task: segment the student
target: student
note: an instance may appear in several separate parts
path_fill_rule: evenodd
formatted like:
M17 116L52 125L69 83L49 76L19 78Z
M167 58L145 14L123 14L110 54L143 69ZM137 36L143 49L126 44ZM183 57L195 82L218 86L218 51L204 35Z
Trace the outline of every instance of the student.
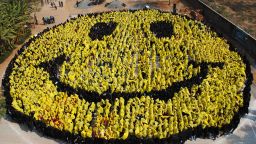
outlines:
M50 16L50 23L55 23L55 20L53 16Z
M43 16L42 20L44 25L45 25L45 18Z
M173 4L173 13L176 14L177 14L177 11L176 4Z
M80 2L76 1L76 5L78 8L79 3Z
M35 12L34 14L34 21L37 26L38 22Z
M53 23L55 23L55 19L52 15L52 19Z

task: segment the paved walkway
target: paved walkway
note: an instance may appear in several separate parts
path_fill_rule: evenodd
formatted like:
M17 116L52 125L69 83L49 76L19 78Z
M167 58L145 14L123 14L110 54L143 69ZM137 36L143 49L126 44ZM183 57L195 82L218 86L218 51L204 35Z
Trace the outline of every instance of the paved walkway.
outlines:
M206 144L204 143L213 144L233 143L242 144L254 144L256 139L256 84L256 69L253 69L254 74L255 82L252 86L252 92L250 104L250 113L242 118L238 127L233 134L226 136L221 137L215 140L215 141L207 139L198 139L195 141L188 141L185 143L192 144ZM38 19L39 25L36 25L32 30L32 34L36 34L46 28L65 22L70 16L78 14L90 13L104 11L109 11L110 9L104 7L105 3L112 1L108 0L102 4L98 6L93 6L88 9L79 9L75 8L75 0L62 0L64 3L64 7L55 9L50 7L50 4L45 4L40 11L36 13ZM0 143L3 144L52 144L63 143L63 142L46 137L39 133L33 131L29 131L25 125L20 125L12 122L8 117L0 120ZM7 66L16 53L20 46L12 52L12 53L4 62L0 64L0 78L3 78L4 73ZM55 24L47 25L43 25L42 18L44 16L50 16L50 15L55 17ZM120 0L128 5L124 9L134 8L134 6L144 0ZM166 11L171 10L171 6L167 5L169 0L167 0L156 6L161 8ZM178 3L177 8L182 12L186 14L186 3ZM55 1L57 5L58 5L58 1ZM2 81L0 81L1 86ZM173 3L174 1L170 1Z

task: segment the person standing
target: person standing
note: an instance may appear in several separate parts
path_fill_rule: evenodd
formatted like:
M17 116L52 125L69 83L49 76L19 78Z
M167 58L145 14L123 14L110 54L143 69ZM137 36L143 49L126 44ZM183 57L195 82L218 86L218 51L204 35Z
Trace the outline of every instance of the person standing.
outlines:
M42 17L43 24L45 25L45 19L46 18Z
M76 5L78 8L79 3L80 2L76 1Z
M177 11L176 4L173 4L173 14L177 14Z
M34 21L36 26L38 23L37 16L36 18L36 13L34 13Z
M57 7L54 1L53 4L53 5L56 10L57 10Z

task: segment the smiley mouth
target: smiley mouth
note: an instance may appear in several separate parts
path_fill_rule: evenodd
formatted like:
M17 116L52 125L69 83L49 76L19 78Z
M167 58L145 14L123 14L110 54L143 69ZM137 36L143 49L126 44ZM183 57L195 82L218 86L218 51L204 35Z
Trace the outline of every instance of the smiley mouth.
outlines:
M175 93L179 92L181 88L186 88L190 89L195 85L200 85L207 76L208 75L209 65L213 68L219 67L217 68L223 69L224 63L225 62L198 62L192 61L194 60L189 61L188 66L192 65L194 67L200 67L200 72L196 75L191 77L191 78L176 82L175 82L170 86L165 89L159 90L153 90L149 92L132 92L128 93L124 92L113 92L109 89L103 93L101 94L98 93L94 91L88 91L84 89L78 88L74 88L71 86L67 84L62 82L59 77L59 69L63 63L68 58L64 55L62 55L50 61L42 63L37 67L42 68L50 74L50 79L56 86L58 91L65 92L69 95L76 94L82 99L83 99L89 102L98 102L102 100L103 99L108 99L113 102L115 98L123 97L126 100L137 97L139 98L146 95L152 97L152 98L167 101L173 97ZM201 93L199 88L197 92L198 96Z

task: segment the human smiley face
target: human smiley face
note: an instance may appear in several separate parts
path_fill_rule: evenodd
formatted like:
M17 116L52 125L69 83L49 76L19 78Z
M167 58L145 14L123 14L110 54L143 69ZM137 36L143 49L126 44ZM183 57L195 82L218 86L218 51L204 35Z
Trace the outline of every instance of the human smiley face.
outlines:
M138 139L148 138L165 139L171 138L175 135L180 134L199 127L203 130L211 128L219 129L231 123L236 114L245 104L243 89L246 82L246 67L240 56L235 52L229 50L229 45L201 23L168 13L164 13L154 10L125 12L111 12L92 16L86 15L49 30L36 39L30 42L26 49L16 58L9 79L9 93L12 99L10 106L17 111L58 130L87 138L105 139L106 140L121 139L125 140L135 136Z

